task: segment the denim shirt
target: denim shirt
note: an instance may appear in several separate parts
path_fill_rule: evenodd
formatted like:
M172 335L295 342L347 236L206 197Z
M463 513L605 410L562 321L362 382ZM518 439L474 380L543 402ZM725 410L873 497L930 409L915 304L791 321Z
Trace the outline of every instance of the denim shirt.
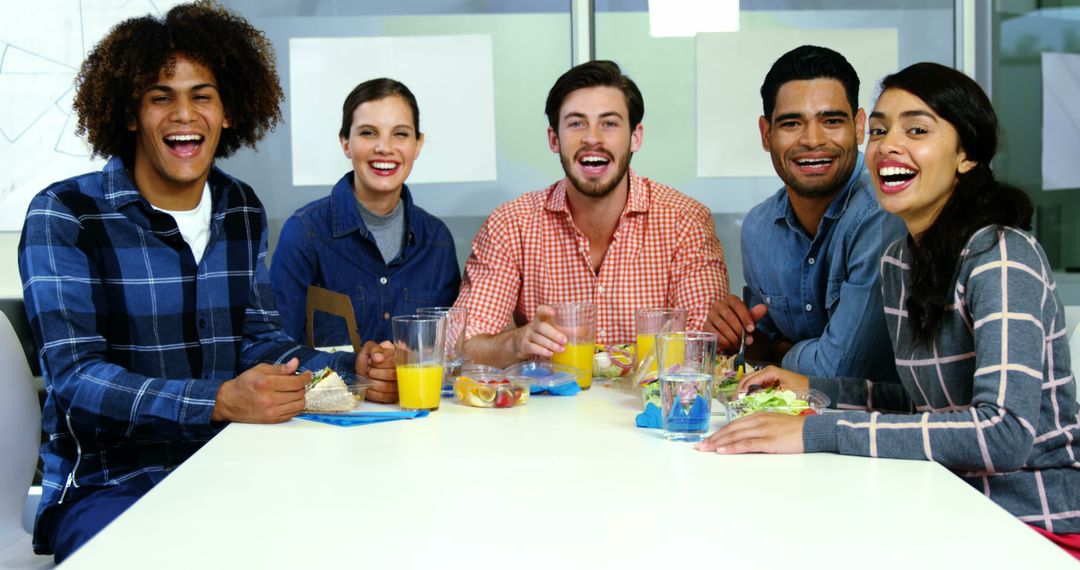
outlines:
M306 291L310 284L348 295L352 303L360 339L380 341L393 338L389 321L392 316L415 313L420 307L452 305L458 293L460 276L453 239L444 223L414 204L407 186L402 189L401 200L405 210L405 243L396 259L385 263L373 236L360 217L353 191L353 175L350 171L336 183L330 195L305 205L285 222L271 263L270 279L286 333L301 343L306 343ZM315 346L336 346L350 343L344 319L317 312L314 319Z
M812 376L840 376L898 381L886 326L880 286L879 263L885 247L906 234L906 228L899 218L883 211L877 201L860 152L853 174L845 187L829 206L820 222L816 236L811 237L800 225L784 188L752 209L745 218L741 234L741 245L745 279L751 290L751 306L761 303L767 304L768 312L757 327L774 340L785 338L795 343L781 363L784 368Z

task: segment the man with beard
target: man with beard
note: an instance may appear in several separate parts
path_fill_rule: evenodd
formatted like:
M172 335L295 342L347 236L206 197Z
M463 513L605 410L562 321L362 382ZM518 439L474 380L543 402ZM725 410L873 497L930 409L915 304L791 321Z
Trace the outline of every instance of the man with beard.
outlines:
M528 193L495 209L475 237L456 306L468 308L466 355L475 362L499 366L534 357L546 358L564 350L567 338L549 323L554 313L548 304L562 302L589 302L598 305L596 339L601 344L629 343L634 341L633 311L641 307L678 307L688 309L688 328L700 329L713 302L727 292L727 270L708 208L668 187L637 175L629 166L631 155L642 145L644 104L639 88L611 61L593 61L574 67L559 78L547 96L548 146L559 155L566 177L544 190Z
M858 105L859 80L854 69L840 53L818 46L801 46L781 56L770 69L761 88L764 115L758 119L763 148L771 154L774 168L786 186L752 209L743 222L741 239L745 278L750 291L749 308L736 296L727 296L714 305L705 328L736 344L744 328L750 357L781 363L784 368L813 376L844 376L885 380L897 378L885 323L879 280L879 264L884 247L907 233L900 219L883 211L876 200L858 145L863 141L866 115Z

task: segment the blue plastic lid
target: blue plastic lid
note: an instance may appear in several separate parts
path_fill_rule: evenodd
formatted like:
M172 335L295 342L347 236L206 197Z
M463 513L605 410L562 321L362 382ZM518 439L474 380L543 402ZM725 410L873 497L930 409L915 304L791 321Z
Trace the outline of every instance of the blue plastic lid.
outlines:
M509 376L518 376L527 379L532 385L546 388L560 386L572 382L577 382L582 373L576 368L545 361L528 361L512 365L502 371Z

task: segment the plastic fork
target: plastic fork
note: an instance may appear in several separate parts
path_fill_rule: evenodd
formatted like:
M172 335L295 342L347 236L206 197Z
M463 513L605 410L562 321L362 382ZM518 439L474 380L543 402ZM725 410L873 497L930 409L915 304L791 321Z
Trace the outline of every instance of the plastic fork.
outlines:
M736 378L741 380L744 372L746 362L744 355L745 351L746 329L742 326L741 333L740 348L733 362L733 368L736 372ZM750 288L744 285L742 295L744 304L749 308L750 296Z

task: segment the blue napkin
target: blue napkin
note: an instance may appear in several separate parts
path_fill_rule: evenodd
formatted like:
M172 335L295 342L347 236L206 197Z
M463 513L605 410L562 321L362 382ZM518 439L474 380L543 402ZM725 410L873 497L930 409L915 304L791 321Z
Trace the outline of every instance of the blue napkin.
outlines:
M673 405L667 418L668 430L672 432L680 432L707 431L711 417L709 403L704 397L699 395L695 397L694 402L688 411L685 412L682 405Z
M344 414L328 414L306 413L295 416L299 419L346 427L406 419L422 418L428 416L429 412L425 410L418 411L376 412L356 412Z
M576 381L569 382L553 386L546 386L530 384L530 394L536 394L545 393L557 396L572 396L582 391Z
M646 404L644 411L636 416L636 426L642 428L656 428L658 429L662 427L661 415L661 411L655 404L651 403Z

